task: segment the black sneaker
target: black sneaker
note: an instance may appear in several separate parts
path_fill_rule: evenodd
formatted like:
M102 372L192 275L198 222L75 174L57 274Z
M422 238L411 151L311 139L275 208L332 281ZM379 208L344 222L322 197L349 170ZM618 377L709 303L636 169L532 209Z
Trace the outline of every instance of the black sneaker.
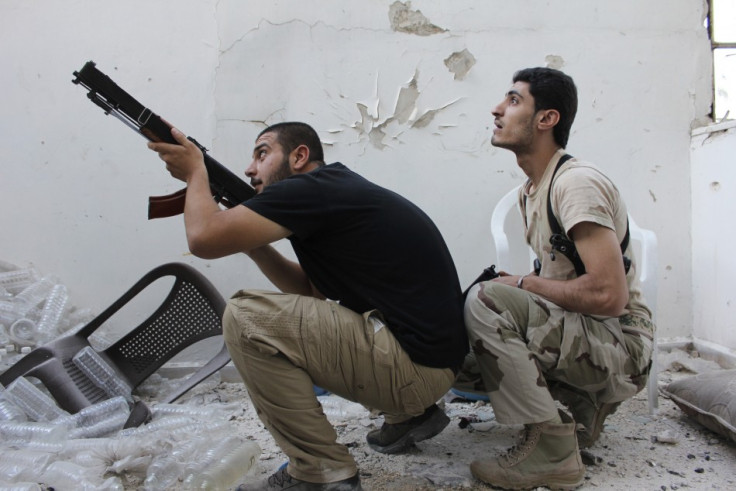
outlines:
M416 443L433 437L440 433L449 423L450 418L434 403L421 415L400 423L392 424L384 423L381 428L368 433L366 439L371 448L381 453L392 454L403 452Z
M237 488L237 491L254 491L283 490L287 489L293 491L362 491L359 474L344 480L328 483L313 483L300 480L293 477L289 474L286 467L283 467L264 481L253 485L242 485Z

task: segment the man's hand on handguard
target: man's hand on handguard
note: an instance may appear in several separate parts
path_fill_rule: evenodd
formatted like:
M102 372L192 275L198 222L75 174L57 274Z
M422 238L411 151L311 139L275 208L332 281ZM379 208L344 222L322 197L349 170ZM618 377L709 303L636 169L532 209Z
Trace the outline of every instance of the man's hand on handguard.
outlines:
M148 142L148 148L158 153L160 158L166 163L166 168L174 178L178 179L185 182L189 182L194 176L202 171L206 176L206 169L202 152L195 144L188 140L186 136L180 131L172 127L172 135L179 144L174 144L159 142Z

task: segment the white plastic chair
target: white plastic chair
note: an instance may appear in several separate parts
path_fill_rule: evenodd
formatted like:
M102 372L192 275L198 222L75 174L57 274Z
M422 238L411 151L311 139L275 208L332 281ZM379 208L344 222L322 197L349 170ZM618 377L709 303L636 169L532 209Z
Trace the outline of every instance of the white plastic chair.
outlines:
M507 234L506 220L514 209L516 212L516 220L520 225L522 218L518 203L519 185L502 197L493 210L490 225L492 235L496 250L497 270L516 271L531 271L533 267L533 262L536 256L526 243L522 232L517 229L517 234ZM637 260L638 275L644 297L652 313L653 321L656 325L657 299L657 238L653 231L640 228L629 214L630 242ZM647 386L648 405L650 414L654 414L658 407L658 390L657 377L658 373L657 354L657 334L655 329L653 343L652 364ZM512 270L515 260L509 238L514 243L513 251L525 249L528 255L528 263L523 266L529 269Z

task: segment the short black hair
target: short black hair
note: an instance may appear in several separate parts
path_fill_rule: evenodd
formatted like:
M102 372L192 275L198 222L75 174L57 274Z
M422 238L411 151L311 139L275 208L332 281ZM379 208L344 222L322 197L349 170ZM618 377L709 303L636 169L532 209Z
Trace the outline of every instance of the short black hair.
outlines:
M560 115L559 121L552 131L556 143L565 149L569 138L570 130L576 114L578 105L576 85L570 76L558 70L544 67L536 67L523 69L516 72L513 77L513 83L520 82L525 82L529 84L529 90L535 101L535 112L546 109L553 109L558 111Z
M285 156L289 154L300 145L306 145L310 153L310 162L315 162L324 166L324 155L322 146L318 134L310 125L300 122L282 122L271 125L259 133L258 138L266 133L272 132L276 134L277 141L281 146Z

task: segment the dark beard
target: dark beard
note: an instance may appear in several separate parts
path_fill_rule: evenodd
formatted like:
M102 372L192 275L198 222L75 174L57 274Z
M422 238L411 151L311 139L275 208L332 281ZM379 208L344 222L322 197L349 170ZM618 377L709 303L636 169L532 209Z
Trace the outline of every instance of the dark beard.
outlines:
M272 184L283 180L292 175L294 175L290 168L288 155L282 161L277 171L272 175L269 183L267 184Z

